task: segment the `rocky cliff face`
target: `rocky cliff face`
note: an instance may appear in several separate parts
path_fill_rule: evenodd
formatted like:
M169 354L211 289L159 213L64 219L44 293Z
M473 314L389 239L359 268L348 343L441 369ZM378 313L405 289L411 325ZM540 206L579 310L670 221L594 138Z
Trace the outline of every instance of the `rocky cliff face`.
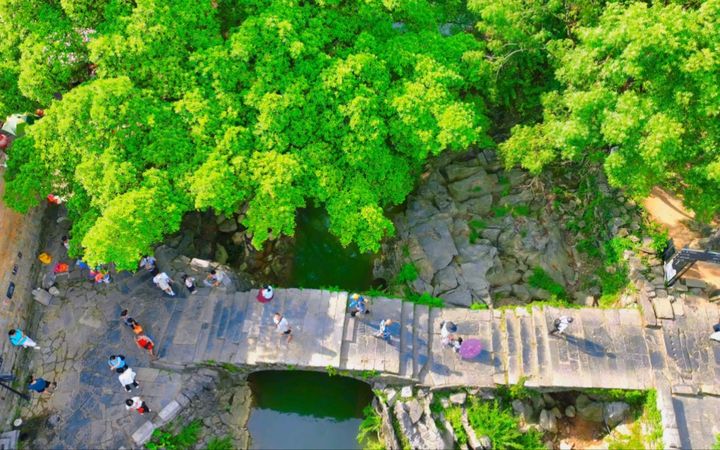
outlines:
M412 263L418 270L419 277L412 283L412 289L419 293L428 292L452 304L466 306L480 301L490 305L499 300L505 303L522 303L533 300L550 298L550 293L527 283L535 268L541 268L554 280L573 293L579 285L581 258L575 249L573 234L564 225L575 218L574 214L582 205L554 205L552 189L518 169L505 170L492 151L463 155L449 155L442 158L427 172L421 186L408 200L406 210L394 217L398 237L385 245L382 254L375 267L375 276L392 279L403 264ZM618 212L618 220L606 226L618 228L632 221L631 215L624 209Z

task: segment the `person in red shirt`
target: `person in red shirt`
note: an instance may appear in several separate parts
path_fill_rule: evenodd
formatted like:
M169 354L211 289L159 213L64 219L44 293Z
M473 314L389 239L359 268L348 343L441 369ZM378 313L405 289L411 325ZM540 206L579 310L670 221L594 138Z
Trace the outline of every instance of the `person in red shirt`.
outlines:
M154 348L154 343L151 338L146 335L141 335L136 338L136 342L139 347L149 351L151 357L155 357Z

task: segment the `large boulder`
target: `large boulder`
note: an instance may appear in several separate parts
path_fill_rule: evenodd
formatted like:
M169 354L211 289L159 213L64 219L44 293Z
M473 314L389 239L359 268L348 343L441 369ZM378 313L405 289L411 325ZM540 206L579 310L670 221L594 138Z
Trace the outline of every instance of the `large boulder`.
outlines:
M604 409L604 413L603 417L605 423L608 427L613 428L622 422L625 418L630 408L629 404L622 402L611 402L605 404Z
M604 419L604 407L602 402L597 402L592 400L584 394L582 394L577 397L575 406L577 416L589 421L601 423Z
M472 303L472 295L470 290L464 284L460 284L456 289L447 292L442 295L442 297L445 301L447 303L460 306L469 307Z
M437 272L433 278L432 284L433 286L433 295L438 296L443 293L447 292L454 289L458 286L458 275L456 267L453 265L449 265L449 266Z
M497 175L491 174L487 174L483 169L479 169L477 173L465 179L454 182L448 185L449 192L454 199L459 202L463 202L471 198L477 198L485 195L489 193L497 192L503 188L498 185Z
M547 432L554 433L558 432L557 424L557 420L554 414L548 410L544 409L540 412L539 422L540 428Z
M434 220L430 222L418 225L413 231L417 238L419 244L426 256L435 272L436 272L446 267L458 253L451 235L449 227L449 222L446 218L445 220Z

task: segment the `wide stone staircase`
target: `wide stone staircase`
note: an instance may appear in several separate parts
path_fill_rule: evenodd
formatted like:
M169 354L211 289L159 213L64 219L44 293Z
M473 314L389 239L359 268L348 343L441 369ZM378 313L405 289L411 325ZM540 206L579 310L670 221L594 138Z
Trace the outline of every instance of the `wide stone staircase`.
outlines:
M202 288L197 295L180 295L176 298L165 297L156 304L159 319L152 327L161 357L154 364L164 368L181 369L207 362L235 364L258 369L286 368L351 371L356 375L416 383L436 388L460 386L494 387L498 385L523 383L529 387L556 388L657 389L664 430L664 441L668 447L710 442L715 418L694 403L712 404L717 397L695 397L719 392L717 377L720 372L720 347L708 343L707 331L717 316L717 306L687 305L686 316L671 323L647 324L641 311L633 309L567 309L530 307L501 310L472 310L456 308L434 308L382 297L372 298L369 305L370 314L352 318L347 312L347 293L318 290L278 289L273 300L267 304L256 302L257 291L232 293ZM440 330L442 321L454 321L462 338L479 340L483 351L471 360L463 359L440 341ZM271 318L277 310L288 319L293 331L293 341L289 344L276 331ZM564 337L549 335L554 320L563 314L574 318ZM393 319L390 341L377 338L380 320ZM133 295L141 294L130 288Z
M463 385L490 386L523 382L529 386L548 387L646 388L654 385L653 370L662 368L652 364L663 364L663 357L652 358L653 350L648 347L638 311L585 309L561 310L553 308L520 308L498 311L445 308L439 309L383 297L372 298L369 306L370 314L353 318L346 311L347 293L297 289L277 290L275 298L268 305L255 301L256 291L231 293L203 289L199 294L177 299L166 299L174 306L167 325L157 338L159 345L159 364L172 368L181 368L207 361L262 366L288 366L374 372L389 377L403 378L434 387ZM483 350L475 359L465 360L441 343L439 332L443 320L457 323L461 337L480 340ZM275 331L271 316L277 311L285 315L293 329L293 341L289 344ZM565 314L574 318L566 337L549 336L554 319ZM387 341L375 337L382 319L393 319L391 340Z

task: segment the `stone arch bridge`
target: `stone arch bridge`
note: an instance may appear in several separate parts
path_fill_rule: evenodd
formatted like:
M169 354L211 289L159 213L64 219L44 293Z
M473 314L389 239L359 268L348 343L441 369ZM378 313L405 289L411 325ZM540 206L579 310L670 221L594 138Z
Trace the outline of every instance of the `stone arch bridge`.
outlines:
M177 300L165 329L155 338L159 344L159 358L154 364L165 368L182 369L205 363L233 364L250 371L271 368L350 371L356 375L371 375L385 380L438 388L460 386L487 387L524 381L527 386L551 389L582 388L658 389L658 407L662 411L665 447L704 448L720 411L720 344L713 346L707 338L712 325L718 318L718 307L701 300L689 298L684 316L668 322L647 324L638 309L565 309L532 307L501 310L436 309L396 299L377 297L371 299L368 316L353 318L346 312L347 293L305 289L277 289L273 300L265 305L256 301L257 291L228 293L221 290L203 290L187 299ZM478 338L483 344L483 352L472 361L463 360L440 342L439 331L442 320L450 320L458 324L460 336ZM294 340L289 344L275 331L271 316L277 311L283 313L293 329ZM553 320L564 313L575 318L564 338L548 336ZM381 319L393 319L392 338L389 342L374 337ZM709 416L704 410L715 410Z

